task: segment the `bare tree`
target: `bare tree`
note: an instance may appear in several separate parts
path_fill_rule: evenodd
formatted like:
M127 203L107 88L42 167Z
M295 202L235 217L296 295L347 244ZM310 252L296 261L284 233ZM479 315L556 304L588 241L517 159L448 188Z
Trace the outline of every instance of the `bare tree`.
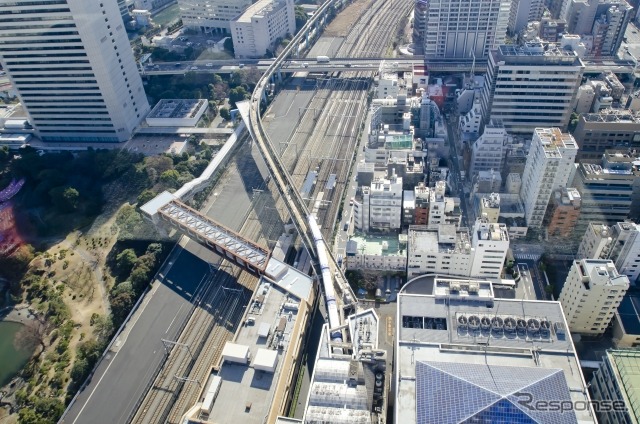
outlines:
M39 346L41 348L39 353L43 352L47 346L46 342L46 338L50 331L50 325L43 317L37 316L33 319L25 322L23 326L16 334L14 340L14 345L17 349L24 350L32 350Z

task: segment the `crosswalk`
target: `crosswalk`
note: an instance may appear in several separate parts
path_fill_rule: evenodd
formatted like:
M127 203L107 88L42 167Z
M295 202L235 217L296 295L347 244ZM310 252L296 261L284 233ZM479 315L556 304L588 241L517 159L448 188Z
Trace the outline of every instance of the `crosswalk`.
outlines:
M514 255L515 259L522 260L539 260L541 256L540 254L526 254L514 253Z

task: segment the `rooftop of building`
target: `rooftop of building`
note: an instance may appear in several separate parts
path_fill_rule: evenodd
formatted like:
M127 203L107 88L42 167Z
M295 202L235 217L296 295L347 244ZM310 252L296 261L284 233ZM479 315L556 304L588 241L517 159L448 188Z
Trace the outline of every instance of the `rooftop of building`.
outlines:
M554 399L588 402L588 394L561 306L558 302L527 300L487 299L480 296L439 295L427 292L425 278L417 278L407 283L398 295L398 306L396 356L396 422L423 424L438 422L462 422L471 417L482 417L487 422L505 415L495 415L491 405L500 404L503 414L505 407L512 407L509 422L519 422L520 417L527 422L587 423L596 421L590 410L564 414L538 411L534 413L518 406L518 397L513 394L523 390L539 399L546 399L552 391ZM488 281L481 284L492 286Z
M616 167L607 166L607 164L595 164L581 162L578 166L583 176L587 179L594 179L598 180L604 178L616 178L633 176L638 175L639 172L633 164L631 168L620 168L616 169Z
M592 234L597 237L601 238L605 238L610 237L611 233L610 227L604 224L597 222L590 222L587 227L587 233Z
M519 195L517 194L500 193L500 214L509 215L515 214L524 216L524 207Z
M535 128L534 133L534 139L536 136L540 139L546 158L555 158L562 157L561 149L570 149L577 150L578 146L575 140L571 134L562 132L559 128L553 127L555 128Z
M354 254L384 256L406 256L406 236L402 244L398 234L390 235L368 235L357 233L351 237L347 245L347 254L353 253ZM353 251L355 247L355 252Z
M223 416L230 421L247 423L261 423L270 410L273 398L281 388L277 387L282 369L291 341L297 342L305 325L298 313L301 308L307 308L306 303L281 287L261 279L246 312L245 321L237 331L231 343L224 346L227 351L241 351L249 353L248 363L244 364L223 360L217 374L222 380L221 389L208 416L215 417ZM275 368L272 372L256 369L266 357L272 365L275 361ZM250 404L250 415L245 411Z
M640 114L627 109L620 109L608 108L596 113L589 113L581 114L579 119L584 120L585 122L608 123L633 123L640 124Z
M629 280L627 276L619 274L614 264L611 260L591 259L582 259L574 261L574 266L577 266L586 288L588 289L592 286L597 286L601 285L608 286L612 286L629 287Z
M443 224L437 229L428 230L426 226L410 226L408 233L408 247L413 254L418 253L426 254L433 253L459 253L470 254L471 248L469 234L466 228L456 230L454 224Z
M490 209L499 209L500 207L500 194L498 193L492 193L488 195L483 195L481 198L481 204L483 208Z
M509 65L513 64L555 66L583 66L582 62L574 51L560 48L558 43L536 42L528 42L521 46L517 45L500 45L497 50L492 51L491 53L495 61L503 61Z
M187 119L194 118L197 114L200 108L206 103L206 99L161 99L150 112L147 117L153 119Z
M235 19L235 22L246 23L251 23L251 19L255 17L263 17L275 10L285 6L285 2L278 0L259 0L250 6L240 15Z
M379 323L377 315L371 308L349 316L346 323L352 342L350 346L353 354L335 354L331 352L327 323L323 326L307 399L303 421L307 423L329 422L339 424L350 424L355 423L366 424L378 421L378 414L372 411L376 405L375 382L384 377L385 369L382 363L387 359L383 352L379 357L377 334ZM379 411L383 416L386 412L386 397L377 405L384 405ZM382 360L377 362L374 357Z
M554 197L556 204L566 205L579 206L581 202L581 196L579 192L576 188L563 187L554 192Z
M490 223L483 219L479 218L474 227L474 231L478 233L474 236L477 236L477 240L498 241L509 241L508 231L505 224L497 223Z
M626 406L632 410L634 418L640 417L640 351L632 349L624 350L613 349L607 351L607 357L617 378L621 392L625 400Z

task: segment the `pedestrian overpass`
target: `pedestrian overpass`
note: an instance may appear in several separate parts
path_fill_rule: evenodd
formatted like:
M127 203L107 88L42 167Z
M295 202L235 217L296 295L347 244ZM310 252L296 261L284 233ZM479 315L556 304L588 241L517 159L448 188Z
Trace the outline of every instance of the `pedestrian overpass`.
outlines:
M279 286L301 300L311 303L313 287L312 278L272 256L270 251L248 240L230 229L183 203L175 196L168 192L163 192L141 207L141 211L144 217L152 222L158 227L168 226L197 242L219 256L259 277L265 277L270 281Z

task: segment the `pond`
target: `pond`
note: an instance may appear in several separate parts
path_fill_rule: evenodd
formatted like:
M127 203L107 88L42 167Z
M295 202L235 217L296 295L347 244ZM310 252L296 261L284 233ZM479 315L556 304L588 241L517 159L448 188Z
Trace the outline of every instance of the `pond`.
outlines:
M0 387L10 382L11 380L22 368L26 364L33 353L33 349L18 349L15 344L16 335L24 325L13 322L0 322Z

